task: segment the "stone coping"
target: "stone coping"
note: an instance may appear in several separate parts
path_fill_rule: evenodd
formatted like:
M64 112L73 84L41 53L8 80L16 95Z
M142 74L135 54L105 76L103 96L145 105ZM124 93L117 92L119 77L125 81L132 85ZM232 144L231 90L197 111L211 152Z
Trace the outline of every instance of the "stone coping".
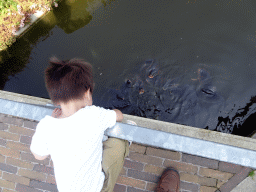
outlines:
M44 11L39 10L37 11L33 14L30 16L31 20L31 22L27 25L21 28L13 34L16 36L20 36L24 33L40 18L45 14L48 12Z
M131 120L137 123L138 126L147 128L155 130L167 132L175 134L194 138L223 144L251 150L256 150L256 140L254 139L240 136L229 134L208 130L177 124L166 122L140 117L129 115L124 114L124 120ZM26 95L5 91L0 90L0 98L24 103L41 105L52 104L51 100L32 96Z

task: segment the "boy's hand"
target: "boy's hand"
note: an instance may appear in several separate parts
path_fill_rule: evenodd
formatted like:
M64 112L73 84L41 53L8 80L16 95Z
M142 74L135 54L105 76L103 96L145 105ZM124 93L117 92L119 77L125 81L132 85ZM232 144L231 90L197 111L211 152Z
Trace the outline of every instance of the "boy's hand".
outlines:
M58 108L55 108L53 111L51 116L57 118L60 116L61 116L62 112L62 110Z
M121 111L117 109L113 109L116 113L116 121L121 122L122 122L123 119L123 115Z

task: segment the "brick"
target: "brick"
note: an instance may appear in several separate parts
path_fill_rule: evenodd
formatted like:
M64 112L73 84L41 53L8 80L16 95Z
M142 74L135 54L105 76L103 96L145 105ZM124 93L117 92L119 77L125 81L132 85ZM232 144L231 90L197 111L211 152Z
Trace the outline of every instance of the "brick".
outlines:
M0 163L5 163L5 159L6 157L0 154Z
M35 164L33 170L38 172L42 172L48 174L54 175L54 168L41 165L36 164L36 166Z
M49 157L44 160L36 160L32 154L30 153L21 152L21 156L20 154L22 160L29 161L29 162L33 162L41 164L48 165L49 163Z
M22 126L24 121L23 119L19 119L14 117L2 116L0 116L0 122L1 122L12 125Z
M32 137L28 136L20 136L20 142L25 144L29 144L30 146L32 139Z
M217 179L205 177L200 177L199 175L198 179L198 183L201 185L212 187L218 186L217 185Z
M188 190L190 192L198 192L199 190L199 185L197 184L189 183L181 181L180 184L180 188L186 190Z
M146 181L153 182L157 183L160 178L161 177L153 174L148 173L135 170L131 169L128 169L128 171L127 176L130 177L141 180Z
M6 181L11 181L17 183L21 183L19 184L27 185L28 187L30 180L30 179L20 176L17 175L4 172L3 175L3 179L8 180Z
M33 179L39 180L41 181L45 181L46 179L46 175L42 173L37 172L24 169L20 168L22 169L19 169L18 174L19 175Z
M219 165L219 170L221 171L233 173L237 173L243 169L243 166L242 166L235 164L224 162L220 162Z
M161 149L149 147L147 147L146 151L146 155L154 156L159 157L175 160L180 160L181 158L181 154L178 152L176 152L168 150Z
M8 125L3 123L0 123L0 130L7 130L8 129Z
M51 184L35 180L31 180L30 185L32 187L45 190L49 191L58 192L57 187L56 185Z
M21 192L41 192L43 191L39 190L23 185L18 183L16 186L16 191Z
M38 123L39 122L36 122L24 120L24 124L23 127L30 128L30 129L34 129L35 130Z
M113 191L114 192L126 192L126 186L117 184L115 184Z
M198 176L197 175L189 174L185 172L178 173L180 174L180 180L188 182L197 183L198 183Z
M130 152L129 157L132 160L146 163L151 164L158 166L162 166L163 159L155 157L145 155L138 153Z
M162 174L166 168L165 167L161 167L148 164L146 164L144 168L144 172L146 172L158 175L162 175Z
M144 190L143 190L131 187L127 186L127 192L149 192Z
M7 157L6 162L8 164L9 164L19 167L30 169L32 170L34 166L34 164L27 162L17 159L11 158L12 157Z
M235 187L245 179L252 170L251 168L245 167L243 169L236 174L227 182L220 187L220 191L223 192L228 192L235 188Z
M4 163L0 163L0 170L5 171L11 173L17 173L17 167L16 167L9 165L8 165Z
M151 191L156 191L156 188L158 183L147 182L146 189L146 190Z
M225 183L227 182L225 181L217 180L217 188L219 188Z
M199 165L205 167L214 169L218 169L218 165L219 161L211 159L206 158L193 155L186 154L182 154L182 162L190 163L192 164Z
M132 144L129 149L129 151L137 152L138 153L145 154L146 150L146 147L144 146L142 146L138 144L132 143Z
M233 175L232 173L221 172L221 171L210 169L206 168L202 168L202 166L199 171L199 174L202 176L210 177L213 178L223 180L221 181L226 181L230 179Z
M6 140L4 139L0 139L0 145L5 147L6 145Z
M146 183L147 182L143 181L132 178L120 176L117 179L117 183L120 184L128 186L131 186L136 188L145 189Z
M214 187L203 186L200 187L200 192L214 192L218 189Z
M3 131L0 131L0 136L1 138L15 141L19 141L19 137L21 137L17 134L15 134Z
M144 166L144 164L137 162L126 159L125 158L124 167L125 167L138 170L142 171Z
M1 179L0 180L0 186L6 188L11 189L15 189L15 183L13 182L8 181Z
M182 171L190 173L196 174L198 170L198 167L194 165L189 164L181 162L173 161L166 159L164 162L163 166L166 167L171 167L177 170L178 171Z
M13 149L21 151L30 152L30 146L25 144L21 144L20 142L7 141L7 147Z
M12 125L10 125L9 132L16 133L23 135L32 136L34 135L35 131L30 129L16 126Z
M56 183L55 176L49 175L47 175L47 177L46 182L49 183L56 185Z
M3 191L2 192L16 192L13 190L7 189L3 189ZM0 191L1 192L1 190Z
M11 157L18 158L20 157L20 152L18 150L6 148L4 147L0 147L0 154L2 154L2 155Z

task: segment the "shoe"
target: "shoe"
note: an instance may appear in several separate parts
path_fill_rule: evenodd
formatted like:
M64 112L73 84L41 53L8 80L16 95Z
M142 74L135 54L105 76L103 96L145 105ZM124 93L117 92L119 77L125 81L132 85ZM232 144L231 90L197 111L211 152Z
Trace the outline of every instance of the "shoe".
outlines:
M167 168L162 175L159 182L158 183L156 190L156 192L179 192L180 180L179 172L172 168Z

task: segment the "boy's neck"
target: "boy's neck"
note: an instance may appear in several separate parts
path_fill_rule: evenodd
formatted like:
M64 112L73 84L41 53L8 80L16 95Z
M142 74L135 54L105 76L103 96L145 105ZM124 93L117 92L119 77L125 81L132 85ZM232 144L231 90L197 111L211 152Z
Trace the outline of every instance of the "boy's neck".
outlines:
M79 110L87 106L91 106L93 104L85 103L70 103L66 105L61 105L62 113L60 117L58 118L65 118L71 116L77 112Z
M60 117L58 118L63 118L68 117L72 115L82 108L86 107L87 106L91 106L92 104L92 96L88 91L85 95L84 99L80 100L72 100L68 103L67 104L61 103L60 104L62 113Z

